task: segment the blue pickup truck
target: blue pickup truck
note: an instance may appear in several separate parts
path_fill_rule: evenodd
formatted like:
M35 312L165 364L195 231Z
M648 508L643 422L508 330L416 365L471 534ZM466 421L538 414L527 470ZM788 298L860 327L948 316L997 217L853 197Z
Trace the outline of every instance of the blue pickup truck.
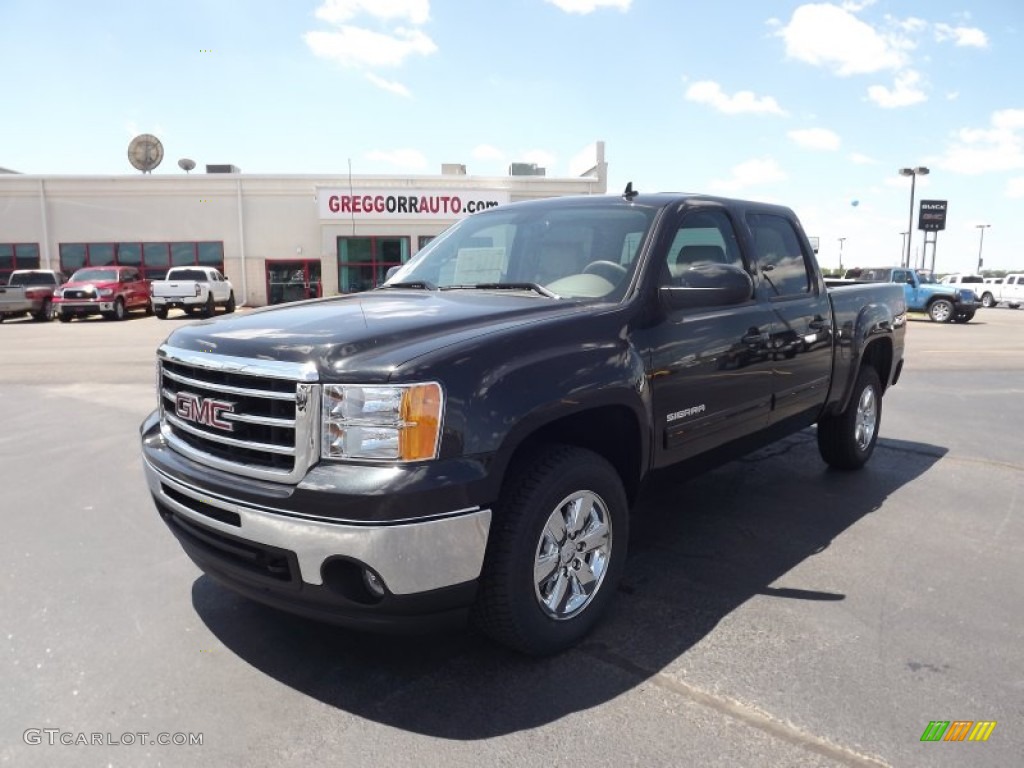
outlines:
M869 268L856 268L847 270L842 281L827 281L829 285L840 285L846 282L891 282L903 285L907 311L927 313L931 321L966 323L972 320L981 304L979 298L973 290L953 285L938 283L930 276L910 268L897 267Z

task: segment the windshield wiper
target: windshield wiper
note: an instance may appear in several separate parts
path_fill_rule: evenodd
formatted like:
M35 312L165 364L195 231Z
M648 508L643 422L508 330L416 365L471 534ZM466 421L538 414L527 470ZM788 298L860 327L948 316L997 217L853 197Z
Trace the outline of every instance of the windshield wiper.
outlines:
M533 282L493 282L485 283L444 286L444 290L460 289L477 290L511 290L532 291L549 298L560 299L559 295L540 285Z
M383 288L405 288L427 290L434 291L438 290L438 286L426 280L415 280L411 281L384 284Z

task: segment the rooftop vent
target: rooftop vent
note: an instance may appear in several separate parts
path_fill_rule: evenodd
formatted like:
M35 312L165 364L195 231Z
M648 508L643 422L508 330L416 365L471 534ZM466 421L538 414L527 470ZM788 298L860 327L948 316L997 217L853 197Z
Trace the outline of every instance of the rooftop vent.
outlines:
M240 169L232 164L206 164L206 173L210 174L219 173L241 173Z
M441 167L441 171L442 175L458 175L465 176L467 173L466 165L454 163L444 163Z
M535 163L513 162L509 168L509 174L512 176L546 176L546 169L539 166Z

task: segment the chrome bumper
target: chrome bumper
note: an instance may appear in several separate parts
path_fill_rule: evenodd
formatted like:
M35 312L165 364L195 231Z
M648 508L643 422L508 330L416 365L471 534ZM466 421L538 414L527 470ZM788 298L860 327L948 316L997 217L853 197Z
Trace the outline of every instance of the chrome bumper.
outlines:
M331 557L346 557L369 566L379 575L391 592L397 595L408 595L472 581L480 576L489 529L491 510L476 508L455 512L450 516L417 523L386 525L367 525L306 519L265 507L256 507L209 493L171 478L145 461L145 473L151 494L163 505L197 524L257 543L295 552L303 582L313 585L322 585L322 566ZM219 521L193 509L164 492L165 486L179 495L240 516L240 526Z

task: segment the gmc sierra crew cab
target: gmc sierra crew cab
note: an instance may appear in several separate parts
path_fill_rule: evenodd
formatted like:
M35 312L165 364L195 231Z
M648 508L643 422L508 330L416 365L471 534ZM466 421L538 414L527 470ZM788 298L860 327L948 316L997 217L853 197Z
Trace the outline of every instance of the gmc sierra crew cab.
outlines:
M613 597L626 560L631 506L648 474L698 459L724 459L815 424L820 455L834 468L858 469L870 458L878 438L884 392L898 381L903 363L906 312L902 286L857 284L828 291L805 234L794 213L785 207L697 195L635 193L630 186L624 195L525 201L472 214L432 241L375 290L205 321L175 330L158 349L158 407L140 426L145 475L158 513L199 568L231 590L287 611L361 628L429 627L468 616L493 639L529 654L547 654L569 647L591 630Z

